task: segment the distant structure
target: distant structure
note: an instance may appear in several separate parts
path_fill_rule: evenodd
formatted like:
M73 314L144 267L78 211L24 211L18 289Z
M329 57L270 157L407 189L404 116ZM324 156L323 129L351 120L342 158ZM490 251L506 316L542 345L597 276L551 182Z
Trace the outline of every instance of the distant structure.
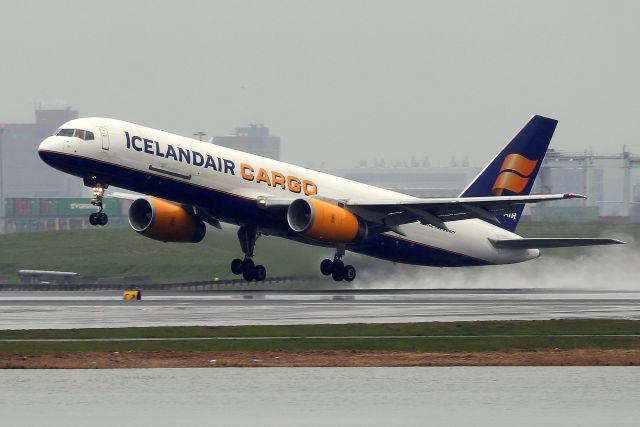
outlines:
M322 171L356 181L396 191L417 197L427 198L432 197L456 197L464 188L480 171L479 167L463 166L430 167L430 161L426 156L422 162L412 159L408 162L396 162L391 166L386 166L384 160L373 160L373 167L366 167L367 162L361 161L359 167L339 169L326 169Z
M38 146L43 139L52 134L63 123L78 117L78 111L67 108L65 109L39 109L35 111L35 123L5 124L0 124L0 190L0 199L3 205L0 210L0 216L4 216L4 199L14 197L79 197L82 193L82 181L47 167L40 159L37 152Z
M631 153L624 146L621 153L594 153L590 152L576 153L548 150L532 192L538 194L573 192L587 195L589 199L579 199L567 200L560 203L543 203L526 207L524 213L535 221L595 221L600 220L628 222L640 222L640 156ZM420 164L414 158L409 162L394 162L392 166L387 166L383 160L373 160L373 167L366 167L368 162L360 160L359 167L340 169L325 169L326 172L364 183L381 187L418 197L456 197L463 189L479 172L481 168L469 166L469 158L465 156L461 164L452 156L448 167L431 167L427 157Z
M220 136L213 137L213 143L222 146L233 149L242 151L276 160L280 160L280 137L270 136L269 129L262 124L249 124L248 126L236 128L234 133L230 135Z
M574 199L558 204L542 204L531 207L533 220L565 220L572 221L601 219L640 222L640 156L631 153L624 146L621 153L599 153L587 152L577 153L548 150L533 189L537 193L551 193L574 192L587 195L589 199Z

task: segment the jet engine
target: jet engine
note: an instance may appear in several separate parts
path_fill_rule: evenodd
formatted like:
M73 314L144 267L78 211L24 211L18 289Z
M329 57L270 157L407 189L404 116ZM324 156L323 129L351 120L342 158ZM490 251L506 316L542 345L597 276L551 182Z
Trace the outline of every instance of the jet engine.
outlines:
M204 237L206 233L205 223L182 206L157 198L141 198L134 201L130 207L129 212L129 223L134 230L144 236L153 239L165 242L181 242L196 243L201 241Z
M351 212L339 206L317 199L297 199L290 204L287 213L288 224L292 230L309 238L327 243L348 243L363 240L367 235L367 224Z

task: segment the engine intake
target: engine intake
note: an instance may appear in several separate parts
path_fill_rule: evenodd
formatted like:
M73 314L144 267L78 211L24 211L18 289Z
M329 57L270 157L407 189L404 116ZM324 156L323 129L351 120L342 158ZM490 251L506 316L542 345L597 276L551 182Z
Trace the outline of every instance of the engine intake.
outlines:
M129 212L129 222L133 230L149 238L165 242L181 242L196 243L201 241L204 237L206 233L205 223L196 217L181 206L167 201L155 198L146 199L142 198L134 201L130 207Z
M287 213L288 224L292 230L312 239L328 243L347 243L364 240L367 233L367 226L365 222L349 211L339 206L317 199L296 199L289 207Z

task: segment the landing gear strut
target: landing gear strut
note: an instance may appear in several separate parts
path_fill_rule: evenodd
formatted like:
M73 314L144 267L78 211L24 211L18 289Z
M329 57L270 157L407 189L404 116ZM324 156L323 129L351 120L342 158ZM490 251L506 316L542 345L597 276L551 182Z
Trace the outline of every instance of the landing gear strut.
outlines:
M341 259L345 252L344 246L338 246L333 261L329 259L325 259L321 262L320 267L322 274L327 276L331 275L335 281L340 281L344 280L350 282L354 280L356 276L356 269L351 265L344 265L344 263Z
M254 280L259 282L264 280L266 277L266 268L261 265L255 265L253 260L255 244L257 239L260 235L257 231L255 226L241 226L238 232L238 236L242 250L244 254L244 259L235 258L231 263L231 270L234 274L238 275L242 274L245 280L250 281Z
M103 212L103 199L105 190L108 188L108 185L95 184L92 188L93 193L93 197L91 201L91 204L99 208L99 211L94 213L90 214L89 219L90 224L94 226L98 225L103 226L108 223L108 215Z

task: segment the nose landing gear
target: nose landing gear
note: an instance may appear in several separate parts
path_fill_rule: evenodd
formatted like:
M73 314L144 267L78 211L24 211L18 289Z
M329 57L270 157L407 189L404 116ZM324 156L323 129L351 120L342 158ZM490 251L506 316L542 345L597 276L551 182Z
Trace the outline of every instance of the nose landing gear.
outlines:
M241 226L238 232L238 236L242 250L245 256L243 260L236 258L231 263L231 270L234 274L238 275L242 274L243 278L249 282L254 280L259 282L265 280L267 272L265 267L261 265L256 265L252 259L256 241L260 235L254 226Z
M90 224L94 226L98 225L103 226L108 223L108 215L103 212L103 201L104 193L108 186L106 185L98 185L93 186L93 197L91 201L91 204L99 208L99 211L94 213L90 214L89 219Z
M341 259L345 252L344 247L338 247L333 261L329 259L325 259L321 262L320 267L321 273L326 276L331 275L335 281L340 281L344 280L350 282L354 280L356 276L356 269L351 265L344 265L344 263Z
M98 225L103 226L107 224L108 222L108 216L106 213L102 212L95 212L91 214L90 213L89 220L90 224L94 226Z

